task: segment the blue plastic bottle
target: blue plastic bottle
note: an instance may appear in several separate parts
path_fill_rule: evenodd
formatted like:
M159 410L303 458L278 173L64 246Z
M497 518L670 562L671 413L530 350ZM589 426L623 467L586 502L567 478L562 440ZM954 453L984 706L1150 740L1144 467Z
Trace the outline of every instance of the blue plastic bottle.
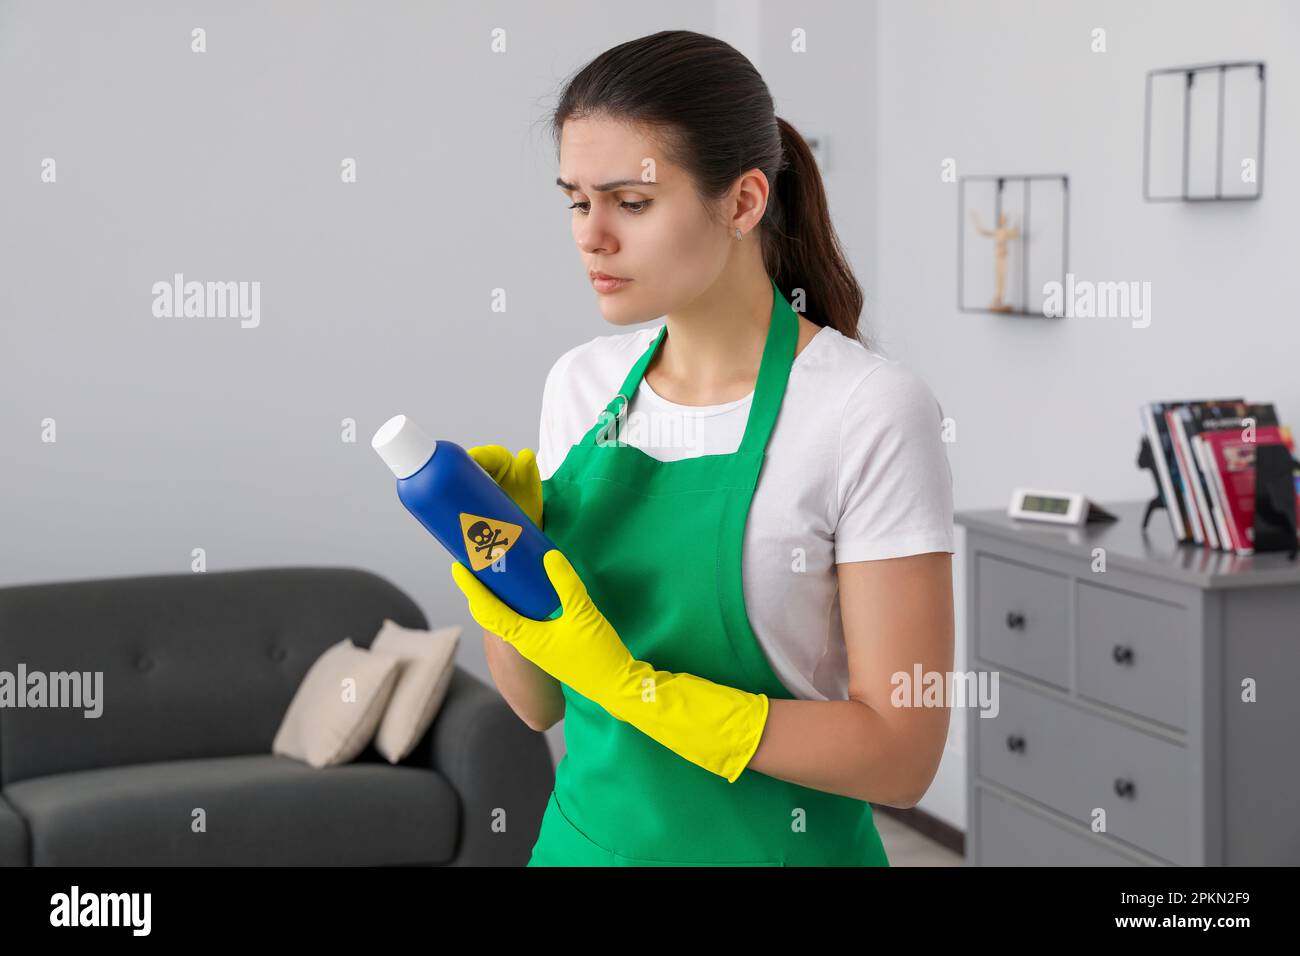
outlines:
M434 537L513 611L534 620L554 619L562 613L562 604L544 569L542 555L556 547L480 465L461 446L449 441L433 439L404 415L396 415L381 426L372 439L372 445L397 477L398 498Z

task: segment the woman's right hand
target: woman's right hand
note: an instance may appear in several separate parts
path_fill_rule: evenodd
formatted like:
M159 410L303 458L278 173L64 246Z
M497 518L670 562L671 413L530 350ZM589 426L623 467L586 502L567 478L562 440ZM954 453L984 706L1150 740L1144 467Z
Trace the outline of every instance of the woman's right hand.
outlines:
M498 484L538 527L542 528L543 500L540 476L533 450L524 447L516 456L502 445L482 445L468 448L467 452Z

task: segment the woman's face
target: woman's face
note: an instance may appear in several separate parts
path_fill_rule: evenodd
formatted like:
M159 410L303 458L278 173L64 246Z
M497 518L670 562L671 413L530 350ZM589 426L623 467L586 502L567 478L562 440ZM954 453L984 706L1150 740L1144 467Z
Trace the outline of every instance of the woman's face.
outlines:
M732 234L725 222L711 220L684 170L668 163L650 131L606 118L589 117L565 121L561 135L559 184L572 203L571 226L587 281L593 285L604 318L614 326L650 321L694 300L713 285L727 265ZM591 279L596 272L631 280L604 292Z

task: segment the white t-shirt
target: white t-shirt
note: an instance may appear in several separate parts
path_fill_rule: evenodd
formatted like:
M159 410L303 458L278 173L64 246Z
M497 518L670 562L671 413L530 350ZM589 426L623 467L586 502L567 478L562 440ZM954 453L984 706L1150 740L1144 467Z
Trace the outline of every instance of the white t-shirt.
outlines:
M823 327L795 358L748 514L742 549L742 580L748 618L771 667L789 690L799 699L848 699L848 671L835 564L954 550L952 477L941 432L942 408L920 376L829 327ZM571 446L583 439L663 324L624 333L600 336L567 350L552 366L544 386L537 460L543 481L557 471ZM661 461L738 451L754 394L717 406L687 406L665 401L644 379L627 407L627 420L618 437Z

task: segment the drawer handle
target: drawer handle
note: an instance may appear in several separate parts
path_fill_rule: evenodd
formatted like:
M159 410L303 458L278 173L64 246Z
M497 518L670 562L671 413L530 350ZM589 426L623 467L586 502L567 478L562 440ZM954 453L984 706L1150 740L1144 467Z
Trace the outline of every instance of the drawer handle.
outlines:
M1113 658L1116 663L1122 665L1132 665L1134 657L1134 652L1132 646L1125 646L1116 644L1113 650Z
M1012 611L1008 611L1006 619L1006 625L1008 629L1018 629L1023 630L1025 625L1025 617L1023 613Z
M1013 752L1024 752L1025 748L1025 737L1017 735L1008 735L1006 743L1009 750Z
M1123 778L1116 778L1114 784L1114 788L1117 795L1123 798L1133 799L1135 795L1135 784L1131 779Z

